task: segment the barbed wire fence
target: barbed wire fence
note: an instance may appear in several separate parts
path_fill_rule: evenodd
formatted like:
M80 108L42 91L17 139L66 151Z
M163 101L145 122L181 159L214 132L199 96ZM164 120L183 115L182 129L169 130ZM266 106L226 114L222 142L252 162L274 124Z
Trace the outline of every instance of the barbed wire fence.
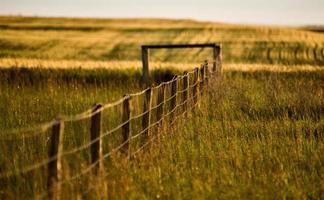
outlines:
M221 68L221 59L219 54L216 60L206 61L200 67L180 75L175 76L172 80L162 83L157 86L148 88L140 92L132 94L127 94L117 101L107 104L97 104L83 113L71 116L62 116L50 122L31 128L15 130L0 138L1 155L0 162L0 197L14 197L18 194L20 198L47 199L60 199L67 190L72 195L75 187L80 187L79 193L86 195L92 188L82 188L82 182L92 180L94 176L103 180L108 169L105 164L111 162L112 155L118 153L127 158L131 158L137 155L153 142L158 141L161 134L168 132L178 119L187 116L199 103L199 99L204 93L211 78L219 76ZM213 64L211 70L209 64Z

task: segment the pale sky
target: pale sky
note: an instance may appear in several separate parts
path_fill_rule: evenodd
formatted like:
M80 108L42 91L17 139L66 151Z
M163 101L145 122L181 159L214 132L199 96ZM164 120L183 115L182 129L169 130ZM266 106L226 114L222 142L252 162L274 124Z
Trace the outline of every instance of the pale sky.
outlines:
M81 17L134 18L142 18L142 17L190 19L209 21L237 23L259 24L282 25L324 25L324 0L0 0L0 15L15 15L38 16L58 16Z

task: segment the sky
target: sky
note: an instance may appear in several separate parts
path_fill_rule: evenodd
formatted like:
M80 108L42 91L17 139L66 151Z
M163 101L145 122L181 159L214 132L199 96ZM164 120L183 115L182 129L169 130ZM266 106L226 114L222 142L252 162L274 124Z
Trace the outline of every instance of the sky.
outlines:
M324 0L0 0L0 15L46 16L89 17L112 18L166 18L189 19L208 21L236 23L276 25L289 25L293 26L306 25L324 25Z

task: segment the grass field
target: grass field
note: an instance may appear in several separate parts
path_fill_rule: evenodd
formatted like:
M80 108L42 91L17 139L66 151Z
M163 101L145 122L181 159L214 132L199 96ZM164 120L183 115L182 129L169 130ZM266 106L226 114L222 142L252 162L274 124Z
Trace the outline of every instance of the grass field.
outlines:
M210 83L208 95L203 96L199 109L182 120L149 149L130 160L118 154L105 161L108 178L97 181L90 176L81 177L71 184L64 184L63 198L68 199L96 199L103 194L110 199L324 199L324 120L324 33L301 28L231 25L227 24L184 20L142 19L87 19L2 17L0 20L0 134L3 138L14 129L33 126L51 120L61 114L67 115L82 112L98 102L106 103L120 98L124 94L140 91L141 65L140 45L145 44L219 42L222 46L223 71L220 79L215 79ZM172 78L172 74L180 74L185 70L189 70L211 56L209 50L166 50L152 51L150 60L152 68L151 82L155 84ZM46 156L46 136L23 141L0 140L0 172L30 164ZM44 169L22 177L2 180L0 184L0 199L32 199L44 190ZM67 131L65 149L68 150L87 142L88 122L81 121L75 124L66 124ZM69 177L86 167L89 162L89 152L83 151L64 159L65 177ZM104 152L112 147L111 140L104 147Z
M274 27L231 25L227 24L178 20L146 19L112 19L108 20L100 19L79 19L45 18L0 17L1 46L1 58L8 57L18 59L27 58L47 60L50 62L54 60L84 60L107 61L117 60L126 61L140 61L140 45L145 44L178 43L219 42L223 47L223 63L252 63L289 64L324 64L324 35L320 32L314 32L303 29L298 29ZM208 50L195 49L197 50L164 50L151 52L152 61L199 62L209 56Z

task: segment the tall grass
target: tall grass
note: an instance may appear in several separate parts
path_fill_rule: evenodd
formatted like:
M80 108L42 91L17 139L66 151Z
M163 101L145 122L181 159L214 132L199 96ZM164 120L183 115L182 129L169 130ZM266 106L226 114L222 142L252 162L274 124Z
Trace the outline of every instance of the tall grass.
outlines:
M4 68L0 69L0 97L1 101L0 108L1 112L0 119L0 126L3 132L7 129L13 129L21 127L26 127L49 121L56 118L60 115L71 115L82 112L89 109L96 103L109 103L118 100L125 94L137 92L143 89L141 72L139 69L106 69L102 68L92 69L84 69L74 68L70 69L40 68ZM158 69L150 71L150 78L149 82L156 84L160 82L170 80L176 74L181 72L179 70L168 68L163 69Z
M116 162L109 178L112 182L107 188L109 197L115 199L250 199L322 199L324 194L323 179L324 170L323 161L324 142L323 138L324 128L323 73L319 76L313 76L307 73L302 73L303 77L295 73L260 73L250 72L246 77L240 72L225 73L222 80L213 82L210 87L210 96L203 99L199 110L183 121L158 144L153 144L151 148L130 162L123 163Z
M98 180L94 177L86 175L76 180L71 184L64 184L63 197L70 199L84 198L91 199L105 198L114 199L225 199L233 198L238 199L265 199L270 198L283 199L287 198L300 199L322 199L324 194L323 181L323 158L324 142L323 137L324 129L323 72L276 72L262 71L252 72L232 71L223 73L221 79L211 79L207 95L200 97L200 107L189 114L187 118L180 119L178 124L162 134L159 140L155 140L152 144L130 160L123 154L115 153L104 162L106 177ZM65 151L88 142L89 123L84 121L66 125ZM25 158L16 158L15 167L41 158L46 152L45 134L43 139L33 140L25 140L24 144L29 151L22 152ZM88 165L89 151L87 150L63 158L65 177L71 177ZM33 196L44 189L29 182L18 181L19 186L12 184L2 186L5 197L12 197L18 196L26 198ZM121 134L116 132L116 136L105 138L104 153L117 146ZM23 176L23 180L42 180L46 171L39 171L35 174L29 174L30 179ZM111 116L108 112L103 119L108 121ZM2 144L2 151L7 152L8 150ZM158 133L153 130L151 137ZM32 153L38 148L38 153Z
M135 20L127 19L106 20L95 19L0 17L0 172L18 170L47 158L50 130L35 132L39 136L13 140L5 139L11 129L33 126L53 119L61 114L70 115L89 109L95 103L106 103L118 99L124 94L141 90L140 45L150 43L181 43L222 42L224 68L221 79L211 79L208 92L200 98L200 106L172 127L163 127L166 131L147 148L129 160L123 153L116 152L104 162L106 175L98 178L88 174L63 185L63 199L277 199L324 199L324 158L323 123L324 107L323 95L324 75L322 67L324 57L323 34L298 29L231 25L180 20L144 19ZM211 51L198 49L179 51L152 51L150 61L154 61L151 76L151 83L155 84L164 81L209 57ZM33 199L46 190L46 166L38 170L0 180L0 199ZM64 150L68 151L88 143L89 139L90 119L65 123ZM63 158L64 178L68 179L84 170L90 163L89 147ZM104 132L121 123L119 112L123 109L119 106L102 114ZM121 143L121 132L117 131L103 140L103 152L107 153ZM134 99L132 105L141 108L142 99ZM139 121L132 124L132 129L140 129ZM133 141L131 147L135 148L139 141ZM165 69L166 66L176 66L176 69ZM153 128L151 137L158 132Z

